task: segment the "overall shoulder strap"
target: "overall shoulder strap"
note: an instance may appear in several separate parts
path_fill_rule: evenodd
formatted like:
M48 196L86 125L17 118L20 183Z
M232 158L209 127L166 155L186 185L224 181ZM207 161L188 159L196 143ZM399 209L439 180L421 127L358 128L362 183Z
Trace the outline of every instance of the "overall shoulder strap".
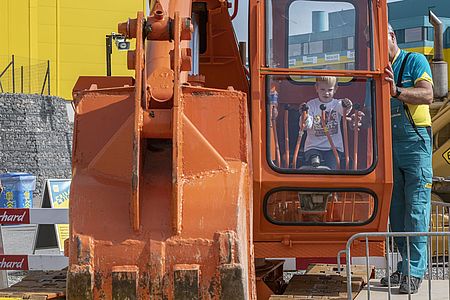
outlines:
M403 107L408 119L412 126L415 132L424 142L425 144L425 140L424 139L418 131L417 127L413 119L410 111L409 108L406 103L403 102ZM406 64L406 63L411 52L408 52L404 58L398 75L397 81L396 83L397 87L403 87L402 80L403 75Z
M411 53L412 52L408 52L404 58L401 65L399 73L397 78L396 85L396 86L401 87L403 87L402 80L403 75L404 71L408 58Z

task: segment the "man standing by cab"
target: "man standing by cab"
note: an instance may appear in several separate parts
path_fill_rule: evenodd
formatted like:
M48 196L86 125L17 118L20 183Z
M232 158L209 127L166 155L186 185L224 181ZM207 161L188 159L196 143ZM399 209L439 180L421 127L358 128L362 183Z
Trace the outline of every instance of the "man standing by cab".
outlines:
M390 214L391 231L396 232L427 232L429 229L431 202L432 170L432 144L431 117L429 111L429 106L433 100L433 92L431 72L429 64L425 57L418 53L409 53L403 50L399 49L394 31L389 24L388 29L389 59L390 63L386 70L386 80L390 83L393 160L393 178L394 182ZM409 245L410 258L408 262L406 238L394 238L402 258L398 264L396 272L390 275L391 286L400 285L399 293L412 294L417 293L427 268L427 237L411 237ZM388 281L386 277L381 280L381 285L387 285Z

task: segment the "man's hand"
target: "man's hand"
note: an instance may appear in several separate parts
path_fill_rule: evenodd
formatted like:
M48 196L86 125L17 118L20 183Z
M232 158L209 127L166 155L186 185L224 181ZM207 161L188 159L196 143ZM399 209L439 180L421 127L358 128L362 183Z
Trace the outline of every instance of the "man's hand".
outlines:
M396 84L394 74L391 63L389 61L388 65L389 66L385 68L385 72L386 76L385 79L390 85L390 93L391 97L395 97L397 92L396 91Z
M433 88L432 83L426 80L420 78L416 80L414 87L401 88L401 95L397 97L401 101L410 104L416 105L425 104L430 105L433 101ZM384 70L386 75L385 80L389 82L390 86L390 93L391 97L395 97L397 93L397 89L391 64L389 63L388 67Z

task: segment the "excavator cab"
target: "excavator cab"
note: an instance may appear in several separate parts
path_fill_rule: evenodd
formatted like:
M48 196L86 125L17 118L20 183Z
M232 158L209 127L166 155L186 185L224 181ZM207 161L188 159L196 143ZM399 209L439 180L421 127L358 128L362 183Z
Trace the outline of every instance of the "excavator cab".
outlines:
M386 231L392 184L390 143L389 87L383 79L383 71L388 62L386 0L309 1L305 0L250 0L248 69L233 30L228 2L221 0L150 0L150 14L141 13L118 26L118 32L127 38L136 40L136 48L128 52L128 67L136 72L133 77L80 77L73 90L76 111L73 148L73 177L71 187L69 261L67 296L72 299L266 299L279 292L281 258L296 258L300 261L320 261L335 258L350 236L359 231ZM317 97L316 80L318 76L334 77L338 87L334 95L345 114L338 114L325 105L313 119L312 125L321 131L336 167L324 167L320 153L308 160L306 144L309 133L302 124L313 108L309 101ZM370 241L371 255L383 255L383 241ZM266 262L268 258L277 259L275 265ZM356 256L364 249L356 245ZM341 137L337 144L330 135Z
M345 248L345 242L352 234L363 231L386 231L391 189L391 169L388 95L382 74L387 61L384 6L378 1L348 1L268 0L253 6L253 10L266 21L265 26L251 34L249 56L259 58L250 66L252 77L253 162L259 162L260 166L254 170L254 241L256 257L296 257L298 261L335 261L336 253ZM326 103L319 99L316 79L322 77L333 78L335 87L332 96L337 101ZM371 243L371 254L383 256L383 244L375 241ZM255 98L261 91L265 99L257 102ZM305 129L305 120L309 117L311 130ZM334 167L324 165L324 155ZM310 146L315 139L317 148Z
M336 263L336 254L343 249L348 238L358 232L386 231L392 184L390 142L389 93L383 80L383 70L387 63L385 2L379 1L345 1L267 0L251 5L250 11L256 12L252 24L264 19L266 25L250 33L250 57L254 58L250 67L252 87L252 113L254 180L254 220L253 233L256 262L256 272L261 280L257 281L258 295L267 295L280 288L280 284L261 275L268 265L275 266L278 259L295 258L295 269L305 269L311 262ZM317 81L325 79L333 81L334 89L330 93L335 100L322 102ZM371 240L368 248L371 256L384 256L384 241ZM352 257L365 256L365 246L355 243ZM305 123L309 117L309 131ZM257 101L258 95L265 95Z

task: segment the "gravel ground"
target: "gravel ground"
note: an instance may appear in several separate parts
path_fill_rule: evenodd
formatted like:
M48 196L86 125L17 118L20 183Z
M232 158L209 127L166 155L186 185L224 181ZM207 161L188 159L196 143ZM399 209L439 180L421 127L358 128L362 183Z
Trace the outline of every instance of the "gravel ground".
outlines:
M431 268L432 280L448 280L449 278L449 272L448 265L443 266L442 262L441 264L437 265L438 264L433 264L433 267ZM376 279L380 279L385 276L386 272L385 273L385 269L376 269L375 272L375 277ZM428 270L423 279L428 280Z

